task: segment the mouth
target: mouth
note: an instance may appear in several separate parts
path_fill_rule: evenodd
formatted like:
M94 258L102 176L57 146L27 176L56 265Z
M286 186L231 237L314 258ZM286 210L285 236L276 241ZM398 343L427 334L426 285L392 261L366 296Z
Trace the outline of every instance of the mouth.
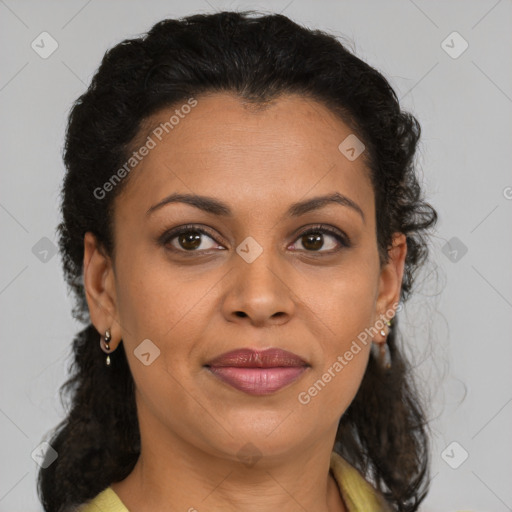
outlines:
M213 375L236 389L251 395L267 395L277 391L297 380L311 365L295 354L287 351L275 348L271 348L263 351L259 351L248 349L237 350L223 354L204 365Z

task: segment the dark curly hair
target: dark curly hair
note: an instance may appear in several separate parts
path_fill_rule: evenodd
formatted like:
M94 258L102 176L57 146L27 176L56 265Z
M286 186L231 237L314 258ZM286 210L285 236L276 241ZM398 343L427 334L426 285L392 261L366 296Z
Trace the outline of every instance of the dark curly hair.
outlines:
M140 37L122 41L106 53L86 92L74 104L69 115L63 156L66 167L61 199L62 222L58 225L59 243L66 281L75 298L72 314L87 326L74 337L70 377L60 388L61 400L68 399L66 418L51 432L50 444L58 453L58 458L38 475L38 492L45 512L63 512L89 500L112 483L125 479L132 470L140 454L140 439L134 394L134 383L122 344L111 356L112 366L105 372L104 355L98 346L99 334L90 321L83 283L84 233L92 231L109 256L113 256L113 201L129 180L128 176L102 200L92 192L109 178L130 156L144 121L153 113L203 93L230 92L256 106L288 93L319 101L342 119L363 142L375 195L377 240L381 264L386 263L394 232L406 234L407 249L400 301L408 298L417 271L428 256L428 229L437 223L437 212L423 199L413 159L420 136L420 125L413 115L401 110L395 91L379 72L355 56L333 35L299 26L283 15L245 11L195 15L184 18L162 20ZM399 348L397 315L388 339L393 367L386 373L371 356L359 391L340 421L334 449L362 472L382 492L396 512L416 511L427 493L429 468L428 429L423 408L410 373L410 366Z

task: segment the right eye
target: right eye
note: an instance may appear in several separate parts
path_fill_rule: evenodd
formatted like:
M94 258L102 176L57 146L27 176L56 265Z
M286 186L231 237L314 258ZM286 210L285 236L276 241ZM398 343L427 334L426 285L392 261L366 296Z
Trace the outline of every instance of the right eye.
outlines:
M204 242L201 238L205 235L212 240L214 240L212 235L206 229L193 225L184 225L166 232L161 238L161 243L173 251L185 253L190 253L208 251L214 247L204 247Z

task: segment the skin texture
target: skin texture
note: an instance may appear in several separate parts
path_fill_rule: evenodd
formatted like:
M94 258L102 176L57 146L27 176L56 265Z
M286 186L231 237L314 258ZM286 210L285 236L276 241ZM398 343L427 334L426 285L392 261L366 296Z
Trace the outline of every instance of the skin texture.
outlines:
M298 401L298 394L309 389L349 348L359 333L370 327L399 300L406 249L405 235L397 233L388 263L380 269L377 247L374 194L362 156L351 162L337 148L352 130L321 104L296 95L283 96L263 109L255 109L227 92L198 96L198 105L132 170L126 187L114 202L115 254L112 262L89 232L84 237L84 279L91 320L100 333L111 328L113 350L123 341L134 380L141 437L141 455L131 475L112 486L129 509L137 512L173 510L282 511L314 510L320 512L347 510L328 468L338 422L357 392L369 359L370 341L306 406ZM252 396L232 388L211 374L203 364L221 353L244 347L259 349L278 347L296 353L311 365L299 379L269 396ZM171 193L207 195L227 203L234 213L232 218L215 216L183 203L168 204L147 215L146 211ZM350 207L334 204L295 218L284 216L291 203L338 191L359 205L366 219ZM191 223L212 232L202 236L200 249L184 249L177 238L160 245L158 240L168 229ZM319 222L337 228L349 236L351 247L344 247L327 232L316 250L300 233ZM147 367L133 353L142 340L149 339L161 350L159 356ZM235 250L249 236L264 250L252 263L247 263ZM141 131L140 140L144 141L153 128L173 115L175 107L155 113ZM243 446L254 451L257 461L249 466L236 455ZM386 340L378 332L373 340L378 343Z

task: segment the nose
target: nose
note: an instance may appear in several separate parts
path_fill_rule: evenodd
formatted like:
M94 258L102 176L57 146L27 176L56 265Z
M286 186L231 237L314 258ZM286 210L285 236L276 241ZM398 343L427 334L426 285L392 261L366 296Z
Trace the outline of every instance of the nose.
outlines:
M279 325L287 322L293 315L295 306L294 295L289 282L290 278L281 265L277 261L264 251L261 255L250 263L240 258L235 262L228 278L227 290L223 304L223 312L229 322L248 322L255 326L261 327L267 325Z

